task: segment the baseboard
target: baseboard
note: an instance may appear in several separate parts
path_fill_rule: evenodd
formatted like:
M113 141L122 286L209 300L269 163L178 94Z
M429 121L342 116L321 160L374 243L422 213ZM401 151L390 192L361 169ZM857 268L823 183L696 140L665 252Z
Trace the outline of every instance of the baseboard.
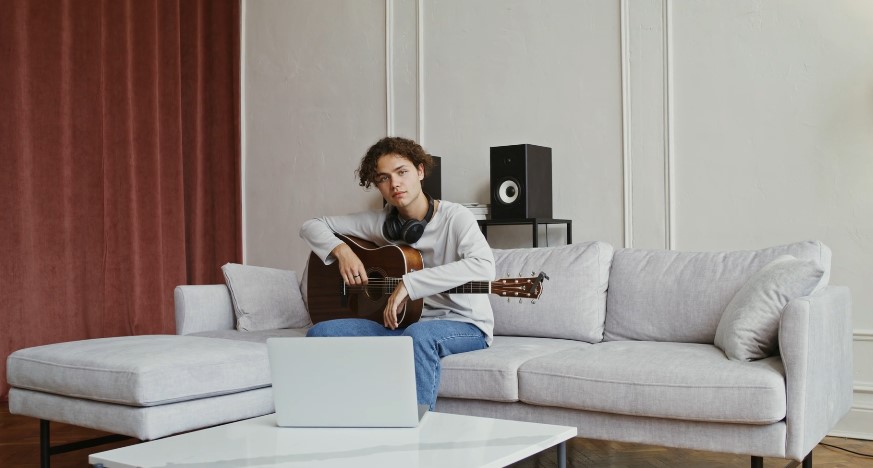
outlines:
M828 435L832 436L868 440L873 440L873 384L869 383L856 384L853 389L853 404L849 412Z
M873 441L873 432L870 431L873 426L873 410L862 410L853 408L840 422L833 430L828 433L829 436Z

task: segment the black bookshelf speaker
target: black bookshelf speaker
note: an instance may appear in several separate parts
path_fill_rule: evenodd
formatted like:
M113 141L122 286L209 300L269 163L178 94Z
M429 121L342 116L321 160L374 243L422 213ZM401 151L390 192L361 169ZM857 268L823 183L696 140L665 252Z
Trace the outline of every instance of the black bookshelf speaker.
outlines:
M544 218L552 218L552 177L551 148L527 144L495 147L490 148L491 215L491 219Z
M441 158L437 156L433 156L434 166L430 173L426 173L425 177L422 181L422 190L433 198L436 199L441 199Z

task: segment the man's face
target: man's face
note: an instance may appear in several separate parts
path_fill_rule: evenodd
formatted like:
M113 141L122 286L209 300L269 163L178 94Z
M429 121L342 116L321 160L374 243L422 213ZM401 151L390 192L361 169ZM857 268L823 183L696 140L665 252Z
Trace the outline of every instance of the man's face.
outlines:
M396 207L401 208L408 206L421 195L421 180L425 177L422 165L416 167L408 158L395 154L388 154L380 157L377 161L374 182L385 200L390 204Z

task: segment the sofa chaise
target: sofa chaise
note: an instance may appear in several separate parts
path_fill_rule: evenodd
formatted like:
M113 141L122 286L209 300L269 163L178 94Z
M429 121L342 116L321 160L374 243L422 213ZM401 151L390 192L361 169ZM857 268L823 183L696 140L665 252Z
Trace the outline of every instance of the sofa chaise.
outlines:
M790 458L811 466L811 451L852 406L851 302L848 288L829 285L831 252L823 243L808 241L753 251L691 252L613 248L603 241L558 247L494 251L498 276L545 271L550 277L538 302L492 297L496 336L490 349L445 357L436 411L575 426L580 437L751 455L752 466L763 466L763 457ZM17 351L8 358L10 412L40 418L48 429L48 421L60 421L146 440L273 412L265 339L273 336L304 336L309 319L299 290L281 285L297 284L296 273L242 266L236 272L225 270L228 285L180 286L175 291L177 335L119 337L49 345ZM287 308L291 309L258 323L258 312Z

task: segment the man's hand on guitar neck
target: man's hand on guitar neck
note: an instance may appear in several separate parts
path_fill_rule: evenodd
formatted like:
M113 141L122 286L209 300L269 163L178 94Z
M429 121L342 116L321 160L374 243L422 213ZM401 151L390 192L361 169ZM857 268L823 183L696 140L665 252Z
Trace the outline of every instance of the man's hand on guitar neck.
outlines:
M368 280L365 267L360 259L347 244L343 243L334 248L331 253L339 261L339 271L346 284L351 285L362 285L367 284Z
M392 330L396 329L398 326L398 322L397 318L399 310L405 305L408 300L408 292L402 280L401 280L387 301L384 311L384 326Z

